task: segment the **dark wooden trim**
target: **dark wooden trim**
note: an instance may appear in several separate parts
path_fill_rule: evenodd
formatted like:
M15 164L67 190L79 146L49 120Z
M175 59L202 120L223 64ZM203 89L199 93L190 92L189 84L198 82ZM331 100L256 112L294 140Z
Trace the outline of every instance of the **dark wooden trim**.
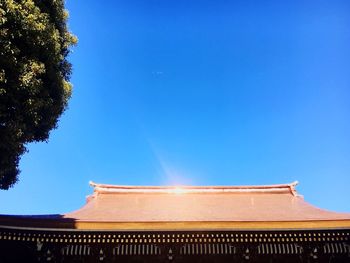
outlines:
M287 230L265 231L145 231L103 231L54 231L14 229L8 229L2 228L0 232L0 262L101 262L237 262L350 262L350 229L326 230Z

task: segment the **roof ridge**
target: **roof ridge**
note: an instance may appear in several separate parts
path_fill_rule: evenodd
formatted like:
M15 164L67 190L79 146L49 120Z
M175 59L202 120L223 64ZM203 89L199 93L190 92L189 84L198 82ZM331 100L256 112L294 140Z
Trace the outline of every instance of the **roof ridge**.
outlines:
M235 192L239 193L247 192L245 193L256 192L267 193L271 192L276 193L283 193L288 192L295 196L299 196L295 188L298 183L297 181L287 184L260 185L252 185L230 186L194 186L184 185L162 186L142 186L124 185L120 185L100 184L89 181L90 185L93 187L95 192L104 193L108 192L109 193L222 193Z

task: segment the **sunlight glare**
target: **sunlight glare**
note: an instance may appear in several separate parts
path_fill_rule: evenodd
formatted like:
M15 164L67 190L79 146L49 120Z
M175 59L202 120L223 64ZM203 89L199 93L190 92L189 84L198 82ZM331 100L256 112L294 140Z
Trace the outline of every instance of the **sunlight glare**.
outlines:
M186 189L180 187L176 187L172 189L172 192L176 194L184 194L186 191Z

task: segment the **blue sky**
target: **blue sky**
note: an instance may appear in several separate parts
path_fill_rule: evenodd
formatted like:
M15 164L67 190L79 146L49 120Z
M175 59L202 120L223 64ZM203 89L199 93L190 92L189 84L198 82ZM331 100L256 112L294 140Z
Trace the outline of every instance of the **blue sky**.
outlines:
M20 165L22 171L19 183L8 191L0 191L0 214L33 214L62 213L77 209L85 203L85 196L93 192L88 184L90 180L101 183L143 185L188 184L193 185L229 185L286 183L298 180L300 184L297 189L309 202L326 209L349 212L350 187L350 1L344 1L183 1L125 0L119 1L68 0L67 4L70 14L69 27L80 40L70 59L74 68L72 79L74 90L68 109L61 118L58 129L52 132L48 143L31 144Z

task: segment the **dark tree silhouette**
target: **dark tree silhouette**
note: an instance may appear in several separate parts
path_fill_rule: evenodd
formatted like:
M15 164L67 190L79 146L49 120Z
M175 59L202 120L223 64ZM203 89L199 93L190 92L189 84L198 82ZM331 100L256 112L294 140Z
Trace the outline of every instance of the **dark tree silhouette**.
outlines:
M64 0L0 0L0 189L7 189L16 183L20 172L18 166L20 158L26 150L26 143L48 140L49 132L56 127L58 119L65 109L71 94L72 87L69 81L71 70L71 64L66 60L70 51L70 47L76 43L76 38L67 30L67 20L68 14L64 7Z

